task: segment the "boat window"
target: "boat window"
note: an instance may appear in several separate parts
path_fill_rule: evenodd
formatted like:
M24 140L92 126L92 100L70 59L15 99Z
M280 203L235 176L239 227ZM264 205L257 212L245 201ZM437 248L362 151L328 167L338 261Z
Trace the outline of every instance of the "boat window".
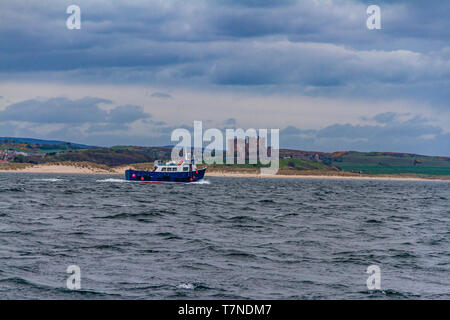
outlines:
M188 167L183 167L183 171L188 171Z
M166 171L166 168L164 166L161 171Z

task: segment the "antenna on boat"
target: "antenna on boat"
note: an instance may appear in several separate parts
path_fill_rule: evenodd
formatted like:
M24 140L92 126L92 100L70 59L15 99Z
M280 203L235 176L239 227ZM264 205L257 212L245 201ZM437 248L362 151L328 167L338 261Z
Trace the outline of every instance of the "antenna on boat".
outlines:
M186 146L185 148L184 146L183 151L183 155L184 159L188 160L189 158L189 153Z

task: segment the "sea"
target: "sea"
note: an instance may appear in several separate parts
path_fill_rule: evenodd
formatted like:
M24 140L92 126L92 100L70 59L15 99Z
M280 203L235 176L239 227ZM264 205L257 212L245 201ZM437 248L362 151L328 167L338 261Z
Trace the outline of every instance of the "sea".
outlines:
M149 184L125 181L122 176L66 174L0 173L0 299L450 299L450 181L414 181L205 177L204 182L189 184Z

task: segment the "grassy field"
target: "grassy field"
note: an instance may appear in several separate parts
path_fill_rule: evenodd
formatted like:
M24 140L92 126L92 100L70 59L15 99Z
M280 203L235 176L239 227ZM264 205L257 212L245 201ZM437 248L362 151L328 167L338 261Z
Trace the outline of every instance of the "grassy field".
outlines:
M398 166L392 167L376 166L370 167L372 166L355 166L351 165L349 166L345 166L341 168L345 171L356 171L365 174L396 174L409 173L429 175L450 175L450 168L440 167L406 167Z
M450 162L449 158L441 157L431 157L407 154L387 153L369 153L349 152L335 157L331 157L331 163L335 166L345 171L353 171L365 174L395 174L408 173L430 175L450 175Z
M322 162L310 160L298 159L293 158L291 159L280 159L279 164L280 169L287 168L289 168L295 170L323 170L327 171L331 170L336 171L336 169L329 166Z

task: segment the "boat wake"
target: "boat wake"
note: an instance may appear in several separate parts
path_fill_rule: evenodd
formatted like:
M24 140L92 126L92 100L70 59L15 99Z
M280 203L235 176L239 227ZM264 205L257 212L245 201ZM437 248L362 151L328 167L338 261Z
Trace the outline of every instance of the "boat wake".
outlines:
M202 180L198 181L189 183L192 184L205 184L209 185L210 183L210 181L206 180Z
M110 182L119 183L128 182L128 181L124 179L109 178L107 179L96 180L96 182Z
M100 179L95 181L97 182L101 182L118 183L133 182L135 181L131 181L123 179L112 178L108 178L106 179ZM191 182L188 184L210 184L210 181L206 180L199 180L201 181ZM157 183L164 184L171 184L174 182L167 182L161 181ZM136 181L139 182L141 181Z

